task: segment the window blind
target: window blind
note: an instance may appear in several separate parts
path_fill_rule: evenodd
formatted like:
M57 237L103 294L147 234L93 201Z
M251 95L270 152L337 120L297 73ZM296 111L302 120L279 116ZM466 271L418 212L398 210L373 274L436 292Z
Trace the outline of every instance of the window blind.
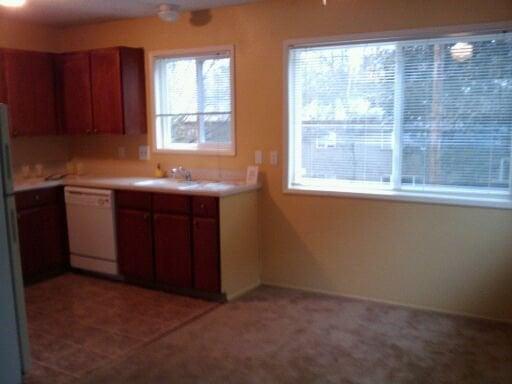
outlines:
M182 57L157 57L154 64L155 72L155 81L156 143L158 149L192 149L203 148L220 149L230 147L232 142L232 93L231 56L230 52L220 52L212 54Z
M369 43L347 43L324 46L291 47L289 53L289 185L328 189L345 188L376 191L383 190L452 194L509 194L512 140L512 39L509 33L488 35Z

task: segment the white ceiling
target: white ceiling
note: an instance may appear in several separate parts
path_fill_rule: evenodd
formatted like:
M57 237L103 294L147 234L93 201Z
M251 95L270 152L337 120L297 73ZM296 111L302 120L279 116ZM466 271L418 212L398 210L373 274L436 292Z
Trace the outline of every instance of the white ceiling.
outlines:
M0 6L0 16L17 18L54 25L68 25L127 18L134 18L155 15L160 4L171 4L178 5L181 10L185 11L209 9L217 7L247 3L259 0L27 0L26 5L20 8L7 8Z

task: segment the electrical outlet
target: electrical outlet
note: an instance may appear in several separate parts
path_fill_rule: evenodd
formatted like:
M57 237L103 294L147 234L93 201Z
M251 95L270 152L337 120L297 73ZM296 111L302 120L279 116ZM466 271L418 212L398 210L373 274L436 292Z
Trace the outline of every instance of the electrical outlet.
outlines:
M143 145L139 146L139 160L149 160L149 146L147 145Z
M118 147L118 158L122 159L126 157L126 148L124 147Z
M270 164L273 165L278 165L278 151L274 150L270 152Z
M255 153L255 157L254 161L256 165L258 165L262 164L263 154L261 150L256 150Z

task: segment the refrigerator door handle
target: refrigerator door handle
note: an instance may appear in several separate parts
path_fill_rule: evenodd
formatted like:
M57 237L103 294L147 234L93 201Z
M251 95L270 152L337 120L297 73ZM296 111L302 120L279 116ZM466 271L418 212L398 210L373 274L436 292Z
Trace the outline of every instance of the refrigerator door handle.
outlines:
M10 217L11 235L11 239L13 243L13 245L17 245L18 243L17 219L17 213L14 207L9 207L10 214L11 218Z
M10 145L9 143L5 143L3 144L4 148L3 155L4 173L5 177L4 178L5 188L7 193L11 193L13 189L12 182L12 171L11 164Z
M9 181L12 180L11 165L10 160L11 162L10 148L9 143L4 143L4 160L6 168L6 179L7 177Z
M1 145L0 149L1 153L2 171L1 170L4 187L4 191L3 191L5 195L9 195L13 193L13 174L11 166L11 158L10 141L8 125L8 115L7 106L0 103L0 139Z

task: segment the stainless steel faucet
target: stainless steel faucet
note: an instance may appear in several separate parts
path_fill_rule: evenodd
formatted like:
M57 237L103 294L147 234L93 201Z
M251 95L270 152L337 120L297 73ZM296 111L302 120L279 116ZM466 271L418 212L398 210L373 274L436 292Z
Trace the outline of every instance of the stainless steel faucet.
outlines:
M178 177L176 176L180 176L183 178L187 181L191 181L192 180L192 176L191 171L181 166L172 169L170 175L170 176L175 179Z

